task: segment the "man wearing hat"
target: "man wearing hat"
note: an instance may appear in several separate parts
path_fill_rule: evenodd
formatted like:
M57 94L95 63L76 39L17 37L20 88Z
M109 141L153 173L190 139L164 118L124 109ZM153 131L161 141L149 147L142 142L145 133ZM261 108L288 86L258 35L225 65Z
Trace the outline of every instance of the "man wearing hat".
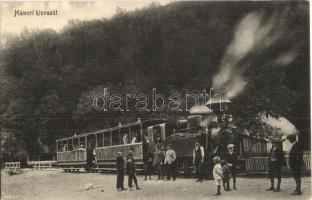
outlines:
M204 151L204 147L200 145L199 141L196 141L195 144L195 146L193 150L193 163L196 167L196 173L198 180L195 182L202 182L203 180L203 172L204 156L205 156Z
M234 150L234 144L228 144L227 147L228 151L225 155L225 160L230 169L230 172L232 176L233 180L233 189L236 190L237 190L236 185L236 175L237 161L238 159L236 154ZM228 189L229 190L230 190L229 186Z
M296 184L296 190L292 193L290 194L295 195L300 195L302 194L301 189L301 168L303 164L303 155L301 146L296 140L296 134L291 135L287 136L287 139L293 144L289 154L289 165L292 171L292 174L295 180Z
M282 150L279 146L278 143L282 142L280 141L282 140L274 139L270 142L272 143L272 147L270 152L269 171L270 176L271 186L267 191L269 191L280 192L281 178L281 168L286 164L285 157ZM274 187L274 179L275 175L278 179L278 184L276 190Z

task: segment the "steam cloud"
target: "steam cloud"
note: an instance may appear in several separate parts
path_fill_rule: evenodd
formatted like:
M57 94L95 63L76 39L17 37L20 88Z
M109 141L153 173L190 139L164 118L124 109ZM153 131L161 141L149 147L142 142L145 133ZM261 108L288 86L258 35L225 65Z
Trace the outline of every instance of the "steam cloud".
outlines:
M261 12L251 12L244 17L236 26L232 41L228 46L221 61L217 75L213 79L213 88L220 92L222 92L226 99L230 99L236 96L243 91L247 83L247 82L243 75L247 67L251 67L253 65L252 60L249 60L242 62L247 56L253 53L260 53L273 45L285 32L285 17L286 13L275 13L270 17L265 17L265 14ZM285 65L291 63L297 55L296 49L282 54L275 60L275 65Z
M299 132L295 126L288 120L284 117L275 118L271 117L268 117L268 118L264 115L261 116L261 121L271 126L271 127L279 129L280 133L284 135L298 134L297 133Z
M190 109L190 113L192 114L201 113L212 113L212 109L211 111L206 105L197 105L199 106L194 106Z

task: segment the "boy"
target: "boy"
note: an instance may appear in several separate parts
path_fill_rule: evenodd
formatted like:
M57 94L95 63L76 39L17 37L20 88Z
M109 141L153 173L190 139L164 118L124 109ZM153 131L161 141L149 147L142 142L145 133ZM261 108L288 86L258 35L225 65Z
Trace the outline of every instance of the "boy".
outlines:
M147 152L144 156L143 160L144 162L144 167L145 177L144 181L145 181L147 180L147 176L149 176L149 180L153 180L151 179L151 175L153 170L153 154L151 152Z
M129 153L127 157L127 166L128 178L128 182L129 190L132 191L133 191L132 186L132 180L133 180L136 186L136 190L142 189L138 187L137 179L135 175L135 166L134 159L132 153L131 149L130 151L129 149Z
M221 160L221 164L223 175L223 186L225 191L231 191L229 186L230 176L229 178L230 173L230 169L225 160Z
M214 164L215 164L213 170L213 175L215 182L217 186L217 192L214 196L222 195L221 194L220 190L221 186L220 185L222 177L223 177L223 174L222 169L220 163L220 158L221 157L217 156L213 158Z
M266 190L269 191L279 192L282 190L280 189L281 183L281 169L286 163L285 158L283 152L278 143L281 143L281 140L275 139L271 141L272 145L272 148L270 152L270 159L269 172L271 184L271 187L268 189ZM278 183L277 188L274 188L274 178L277 177L278 181Z

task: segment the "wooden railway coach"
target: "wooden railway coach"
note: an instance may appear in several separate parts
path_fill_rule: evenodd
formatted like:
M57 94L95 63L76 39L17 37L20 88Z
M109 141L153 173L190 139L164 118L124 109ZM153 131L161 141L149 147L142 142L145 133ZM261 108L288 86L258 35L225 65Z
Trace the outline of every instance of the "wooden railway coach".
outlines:
M125 157L130 149L133 151L133 155L136 163L139 167L143 165L143 155L153 147L149 145L149 141L151 140L152 134L147 132L149 131L151 126L163 126L169 122L165 120L153 120L141 121L139 118L137 122L122 125L120 124L116 127L109 128L83 134L60 139L56 140L57 158L58 166L62 167L64 171L78 171L84 169L87 171L111 171L115 170L117 151L123 151ZM169 130L167 129L163 129L162 131Z

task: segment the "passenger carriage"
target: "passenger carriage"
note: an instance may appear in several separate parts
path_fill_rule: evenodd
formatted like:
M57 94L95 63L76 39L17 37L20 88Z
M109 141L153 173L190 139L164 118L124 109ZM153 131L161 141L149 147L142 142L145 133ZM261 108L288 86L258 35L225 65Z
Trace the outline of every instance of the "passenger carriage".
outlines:
M127 155L129 150L132 150L135 161L138 168L142 168L143 162L143 157L147 151L151 151L152 146L149 145L149 141L153 140L153 134L148 131L154 130L154 127L165 127L168 121L164 120L151 120L141 121L140 119L136 122L122 125L121 123L116 127L109 128L83 134L60 139L56 140L57 154L57 161L59 166L63 168L64 171L78 171L84 169L87 171L115 171L116 157L118 151L123 151L125 156ZM167 131L170 129L160 129L160 135L165 135L163 131Z

